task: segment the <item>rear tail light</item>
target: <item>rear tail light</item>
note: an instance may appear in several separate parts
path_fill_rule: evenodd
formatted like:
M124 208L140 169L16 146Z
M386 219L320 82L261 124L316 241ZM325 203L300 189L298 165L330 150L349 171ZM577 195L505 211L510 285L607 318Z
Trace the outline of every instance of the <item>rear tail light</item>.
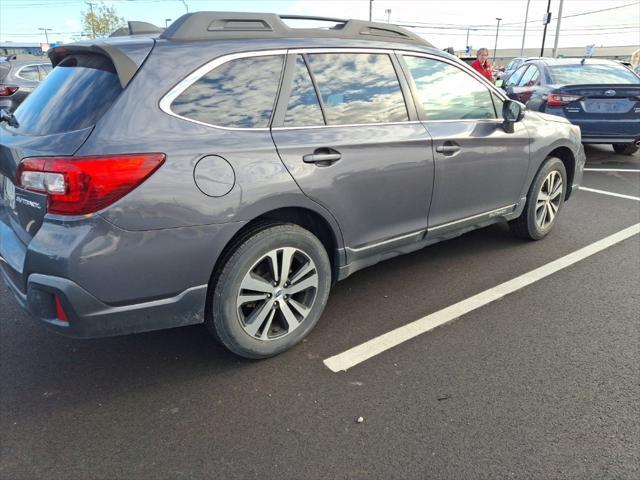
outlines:
M54 294L54 301L56 313L56 317L59 321L67 323L69 323L68 317L66 313L58 296Z
M129 154L83 157L32 157L23 159L18 168L17 177L17 185L23 189L48 194L48 212L63 215L82 215L94 213L112 204L136 188L161 166L165 159L164 153L148 153L146 154Z
M13 95L20 88L17 86L0 84L0 97L7 97Z
M549 94L547 100L547 106L563 106L579 100L584 97L576 95L556 94Z

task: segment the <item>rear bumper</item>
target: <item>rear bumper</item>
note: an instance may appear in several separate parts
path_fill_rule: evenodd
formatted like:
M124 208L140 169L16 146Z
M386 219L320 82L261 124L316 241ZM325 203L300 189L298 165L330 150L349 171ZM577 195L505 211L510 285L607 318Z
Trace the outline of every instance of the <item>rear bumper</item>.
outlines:
M203 322L206 299L207 285L190 288L173 297L133 304L114 306L103 303L71 280L53 276L37 274L29 275L25 294L9 278L6 262L0 256L0 272L4 280L21 306L37 321L60 334L80 338L91 338L120 335L195 324ZM57 318L54 297L59 299L69 322L64 322Z

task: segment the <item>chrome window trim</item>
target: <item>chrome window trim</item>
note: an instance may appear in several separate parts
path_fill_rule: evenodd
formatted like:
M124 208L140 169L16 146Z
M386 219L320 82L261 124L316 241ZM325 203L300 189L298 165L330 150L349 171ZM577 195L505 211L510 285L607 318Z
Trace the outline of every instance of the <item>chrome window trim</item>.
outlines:
M32 67L37 67L40 65L47 65L44 63L38 63L34 64L29 64L23 65L18 69L14 75L17 78L19 78L26 81L37 81L35 80L27 79L19 75L25 68ZM41 80L37 80L38 83ZM40 75L38 71L38 76Z
M166 114L196 124L223 130L236 131L257 131L310 129L321 128L331 128L394 125L443 122L478 121L502 123L501 119L434 120L430 121L410 120L400 122L351 124L345 125L330 125L287 127L228 127L206 123L177 114L171 108L172 102L188 88L212 70L232 60L263 56L295 54L330 53L376 53L392 55L405 55L422 57L444 62L458 68L480 82L504 101L509 100L506 95L476 72L468 72L455 62L447 58L436 55L414 50L396 49L347 47L337 48L316 47L318 48L298 48L263 50L254 50L223 55L212 60L199 67L176 84L160 98L159 107Z
M487 217L492 218L496 216L501 216L502 213L507 214L512 212L518 204L512 204L478 214L467 217L428 228L427 233L451 226L461 223L487 216ZM511 211L504 211L511 209Z

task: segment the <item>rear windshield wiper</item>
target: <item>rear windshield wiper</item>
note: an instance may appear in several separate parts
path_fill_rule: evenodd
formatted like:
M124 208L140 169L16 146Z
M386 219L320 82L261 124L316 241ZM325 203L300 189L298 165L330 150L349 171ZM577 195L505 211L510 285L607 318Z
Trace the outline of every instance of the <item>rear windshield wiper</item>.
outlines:
M4 109L0 109L0 123L1 123L5 121L9 124L8 125L18 129L19 125L19 124L13 113Z

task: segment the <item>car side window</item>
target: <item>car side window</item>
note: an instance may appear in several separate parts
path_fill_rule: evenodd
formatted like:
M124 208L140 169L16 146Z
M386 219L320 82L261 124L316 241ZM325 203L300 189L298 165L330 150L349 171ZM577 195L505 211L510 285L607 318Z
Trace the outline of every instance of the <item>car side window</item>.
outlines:
M235 59L223 64L206 74L189 87L172 102L171 107L173 112L183 117L215 126L238 128L267 128L272 115L284 61L284 55L271 55Z
M493 102L488 88L470 74L455 66L438 60L423 57L405 56L405 61L416 86L418 98L422 106L427 120L440 120L491 119L496 118Z
M24 67L19 71L18 76L25 80L36 81L40 81L40 77L37 65L28 66Z
M318 98L312 82L304 59L302 55L297 55L291 93L288 103L287 109L284 120L284 126L290 127L297 126L317 126L325 124L324 119Z
M38 66L40 73L40 78L43 79L50 73L52 69L51 65L41 64Z
M325 117L328 125L364 124L408 121L408 114L398 78L389 54L351 53L320 53L322 54L308 54L309 68L316 81L322 99Z
M527 70L518 83L518 87L530 87L535 85L539 77L539 71L537 67L532 64Z
M508 79L505 85L506 86L512 86L517 85L525 72L529 65L524 65L520 67L508 78Z

